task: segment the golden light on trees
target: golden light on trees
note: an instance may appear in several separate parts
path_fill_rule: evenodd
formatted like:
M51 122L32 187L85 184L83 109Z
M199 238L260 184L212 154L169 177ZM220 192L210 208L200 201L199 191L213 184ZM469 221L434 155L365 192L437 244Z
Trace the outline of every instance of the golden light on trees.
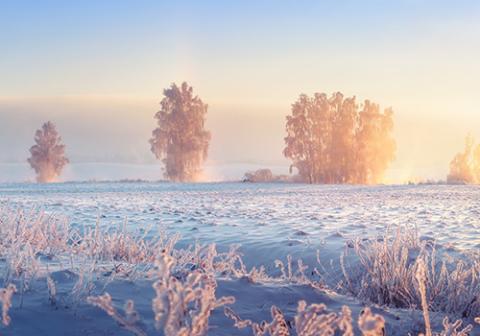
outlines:
M452 161L450 163L450 171L447 177L447 182L451 183L480 184L480 145L475 145L474 139L470 135L466 138L464 151L456 154Z
M326 93L315 93L312 97L302 94L292 106L291 115L287 116L284 156L292 160L291 170L296 168L300 177L304 182L313 183L325 183L340 184L344 183L361 184L373 184L381 182L385 171L394 157L396 145L392 136L393 126L393 113L391 109L387 109L381 112L379 106L367 100L361 106L356 103L355 97L346 98L339 92L328 97Z
M164 90L164 97L161 103L161 110L154 115L157 120L158 126L152 133L152 137L150 140L151 150L159 160L160 158L164 164L164 176L173 181L179 181L186 182L198 180L201 174L203 164L207 157L210 139L211 137L210 132L205 129L205 122L208 106L197 96L193 96L193 89L185 81L180 87L173 83L171 87Z
M37 175L37 182L43 183L56 181L64 167L69 161L65 154L65 146L54 125L52 122L49 121L44 123L41 129L37 130L35 134L35 144L30 149L31 156L27 161L35 171Z

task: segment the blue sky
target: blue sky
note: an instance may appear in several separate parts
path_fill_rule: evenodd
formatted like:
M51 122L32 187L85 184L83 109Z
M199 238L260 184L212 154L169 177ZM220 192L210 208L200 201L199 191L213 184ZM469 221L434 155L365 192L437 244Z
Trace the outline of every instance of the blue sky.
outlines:
M64 138L77 145L71 151L74 160L107 160L123 148L122 138L117 148L107 140L108 132L98 132L108 116L118 109L118 130L136 126L132 119L138 119L138 132L124 142L139 144L128 151L148 162L148 148L140 148L148 136L162 90L172 82L188 81L210 106L210 122L213 128L212 159L219 161L245 160L280 163L283 132L282 123L290 105L300 93L342 91L346 94L376 101L385 107L392 106L397 116L396 136L399 147L395 170L410 170L418 167L435 175L444 173L454 152L460 148L465 134L470 131L480 139L480 116L477 99L480 82L480 3L472 1L170 1L0 1L0 119L6 128L21 127L17 132L27 139L18 142L22 146L28 141L41 120L53 117L65 131ZM265 129L257 126L258 136L266 142L264 154L247 144L232 155L224 144L238 143L229 134L241 137L255 123L256 117L261 125L276 125ZM0 162L22 159L25 150L14 147L3 148L7 135L0 136ZM105 143L104 154L101 147L91 156L88 147L82 148L82 134L77 129L87 129L91 124L93 141ZM226 131L224 125L238 129ZM236 127L243 120L243 128Z
M209 92L237 89L248 85L261 91L255 99L275 99L275 90L265 90L261 85L277 85L279 77L283 79L285 90L320 89L315 84L323 81L322 75L332 75L328 68L334 69L346 82L348 71L352 76L364 74L365 67L373 76L377 75L372 66L382 67L379 72L392 73L392 67L405 68L417 58L415 66L434 57L443 59L442 51L461 61L467 56L454 55L456 46L478 57L478 22L480 5L472 2L408 1L219 1L3 1L0 5L0 42L3 47L0 69L3 79L0 84L0 96L110 95L155 95L168 83L191 77L190 81L210 82L204 85ZM231 91L224 99L236 98Z

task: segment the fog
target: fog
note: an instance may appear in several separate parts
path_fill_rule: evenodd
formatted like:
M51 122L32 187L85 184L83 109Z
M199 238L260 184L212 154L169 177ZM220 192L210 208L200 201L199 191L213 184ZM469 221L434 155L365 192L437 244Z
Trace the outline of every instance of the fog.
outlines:
M159 103L161 99L160 92L158 97L98 97L92 96L78 97L11 99L0 99L0 181L16 181L34 177L34 172L29 170L27 160L35 131L46 119L54 122L67 148L72 167L67 167L64 179L84 179L91 178L106 179L135 178L162 179L161 163L157 161L151 152L148 141L155 126L154 114L160 109ZM212 134L206 170L212 179L235 178L239 179L248 168L271 167L274 173L287 173L290 162L283 157L285 130L285 118L292 108L287 104L276 106L264 104L220 103L206 97L209 106L206 127ZM480 138L474 131L480 129L480 121L472 118L455 118L442 114L434 118L424 116L419 112L405 111L394 105L395 115L394 137L397 143L396 159L386 173L386 183L403 183L409 180L444 179L448 172L451 159L455 154L463 149L465 134L471 132L476 138ZM122 165L124 173L103 169L110 164L117 168Z
M37 98L0 100L0 181L16 181L25 179L28 171L26 162L36 129L47 119L54 122L68 149L68 154L72 167L67 167L65 176L71 179L95 178L104 179L135 178L162 179L161 162L156 160L150 149L149 139L156 124L154 116L159 109L160 95L158 99L130 98L68 97L43 99ZM248 167L275 166L275 171L287 172L289 162L282 157L284 117L288 111L288 106L285 113L263 108L257 109L248 106L233 107L225 105L217 105L209 103L209 107L206 126L212 133L206 171L213 179L240 178ZM108 166L119 170L119 164L123 165L124 174L112 171L110 176ZM85 163L91 169L98 166L99 171L95 174L85 171ZM21 174L12 165L20 165ZM78 176L71 171L79 170ZM276 112L278 117L271 117Z

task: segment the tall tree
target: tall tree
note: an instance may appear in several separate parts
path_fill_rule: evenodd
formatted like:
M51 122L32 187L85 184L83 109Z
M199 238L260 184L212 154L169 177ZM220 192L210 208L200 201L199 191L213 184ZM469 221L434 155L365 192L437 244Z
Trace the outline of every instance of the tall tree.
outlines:
M164 90L164 97L161 102L161 110L154 115L157 120L158 126L152 133L152 137L149 142L151 146L152 151L158 159L161 159L164 164L164 176L173 181L180 181L184 182L195 181L200 178L203 164L207 157L211 133L205 129L205 122L208 106L197 96L193 96L193 89L185 81L180 87L173 83L171 87Z
M356 167L354 171L356 175L355 179L356 183L368 184L377 183L381 180L388 165L394 158L394 154L396 146L391 134L393 130L393 111L387 108L382 114L378 105L366 100L362 110L359 114L359 122L356 137Z
M346 98L338 92L329 97L323 93L317 93L312 97L302 94L292 106L292 113L287 117L284 155L292 160L291 169L296 168L302 180L309 183L353 183L372 184L380 182L388 165L394 158L395 142L391 135L393 128L393 113L389 108L381 114L379 106L368 101L359 107L354 97Z
M332 99L333 108L334 107L332 131L331 158L335 158L331 163L331 167L330 168L335 174L329 182L344 183L351 183L355 182L355 176L352 175L354 171L352 168L355 164L355 155L352 155L352 149L355 145L355 130L357 117L356 114L356 106L355 97L343 99L343 94L337 93Z
M37 175L37 181L42 183L53 182L57 180L64 167L69 161L65 154L65 146L54 125L52 122L49 121L43 124L42 128L36 131L34 140L36 144L30 148L31 157L27 160Z

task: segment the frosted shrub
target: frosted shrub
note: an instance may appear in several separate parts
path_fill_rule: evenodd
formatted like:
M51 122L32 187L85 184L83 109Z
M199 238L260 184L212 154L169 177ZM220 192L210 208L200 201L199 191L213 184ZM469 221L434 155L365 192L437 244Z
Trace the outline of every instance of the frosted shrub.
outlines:
M176 272L190 273L193 269L200 270L203 272L210 273L218 277L238 279L245 278L250 282L265 281L273 279L265 273L265 266L256 267L252 267L249 271L243 262L240 252L238 250L239 246L235 245L231 246L228 252L219 253L216 249L216 244L203 245L197 244L195 246L185 249L173 249L172 254L176 260Z
M100 296L91 296L87 298L87 302L102 309L110 316L123 328L131 332L135 335L140 336L144 336L147 334L136 325L140 319L137 312L135 310L133 301L129 300L126 303L124 309L125 314L121 315L113 305L111 296L107 293Z
M322 304L313 304L308 307L306 301L301 301L298 303L297 314L295 317L295 327L297 334L302 336L325 335L333 334L338 327L339 329L339 321L337 314L333 313L326 313L326 306Z
M261 183L270 182L274 181L274 176L271 170L269 169L258 169L258 170L245 173L243 180L245 182Z
M296 263L296 268L293 264L291 255L287 255L287 260L286 265L280 260L275 260L275 266L280 270L281 274L280 279L289 283L306 284L316 288L322 288L323 284L314 281L306 276L306 272L310 266L304 264L302 260L298 259ZM313 273L317 273L315 269Z
M476 255L464 260L458 258L454 259L447 256L438 261L436 248L434 243L429 241L420 241L415 228L399 228L394 235L387 234L381 239L374 239L366 241L355 240L354 245L355 256L359 261L355 267L345 267L345 256L342 256L343 270L345 278L345 291L357 297L383 305L387 305L402 308L423 307L427 316L429 311L438 311L454 314L458 316L475 317L480 313L480 306L476 299L480 294L480 280L478 276L480 269L480 264Z
M101 227L99 223L83 230L71 228L67 221L40 213L0 209L0 257L3 261L3 279L6 286L0 293L4 326L10 323L9 311L16 282L20 293L20 308L25 294L37 283L41 283L52 305L69 298L68 306L76 306L87 302L101 308L122 327L137 335L147 333L139 325L140 319L131 300L127 301L123 310L116 308L110 295L104 292L110 282L117 279L144 280L152 283L156 295L151 299L155 326L164 336L183 335L202 336L208 334L210 316L213 310L235 302L233 297L216 298L217 280L246 279L250 282L309 286L321 291L327 285L313 281L312 276L322 275L315 268L311 271L301 260L295 261L288 255L286 261L276 260L277 272L267 273L263 265L247 270L237 245L224 252L217 251L215 244L205 245L197 244L183 249L175 248L179 235L168 236L162 231L155 235L146 230L139 234L128 231L125 223L118 227ZM468 336L473 326L462 327L463 321L450 322L447 317L443 322L443 331L435 331L429 322L433 312L443 312L452 316L471 319L480 315L480 279L480 257L473 255L452 258L446 255L438 258L434 242L420 240L415 229L402 227L393 233L389 232L383 237L370 240L355 240L349 245L354 253L342 255L341 266L345 279L339 286L344 292L362 300L395 307L423 310L426 335L441 336ZM366 336L383 335L386 321L366 308L355 323L348 307L343 307L341 312L329 312L324 304L309 304L300 300L295 318L286 318L280 309L274 306L270 310L272 321L259 323L242 319L231 309L225 308L226 315L232 319L238 328L251 328L254 335L341 335L352 336L354 329ZM58 291L49 267L71 271L77 279L67 292L61 286ZM94 291L105 294L93 297ZM321 267L326 276L330 271Z
M155 316L156 328L163 331L166 336L199 336L206 335L208 330L208 321L211 311L224 305L234 303L234 297L223 297L217 300L215 296L216 282L212 274L204 273L199 270L192 271L184 280L178 279L172 274L175 264L174 258L164 252L159 258L156 263L158 274L158 279L153 285L156 295L152 302L152 306Z
M269 323L265 321L259 324L250 320L243 320L231 309L227 307L224 310L225 315L231 319L235 322L235 327L242 329L250 326L254 335L257 336L269 335L282 336L286 336L290 335L288 326L283 314L276 306L272 306L271 311L272 321Z
M7 209L0 209L0 234L2 238L0 242L0 253L5 256L18 254L20 250L31 248L34 255L40 255L49 256L61 253L68 249L69 231L69 227L67 221L60 218L47 216L43 213L26 213L22 211L11 211Z
M401 307L410 307L412 303L417 302L416 286L412 286L415 278L415 265L411 262L410 255L411 251L417 249L419 245L417 237L413 235L415 231L406 230L404 231L399 229L392 240L387 234L382 241L376 239L365 242L358 239L354 242L354 249L359 262L359 268L351 267L347 270L345 263L345 255L341 256L341 266L345 279L347 291L362 298L367 298L373 302Z
M365 308L359 317L358 322L359 328L364 336L381 336L385 335L384 329L385 327L385 322L383 317L379 315L373 314L369 308Z
M159 250L166 249L171 250L178 239L178 234L167 238L163 232L159 232L154 239L144 239L149 231L141 235L137 236L127 231L125 225L121 228L115 229L109 228L101 229L98 220L94 228L87 228L82 234L75 230L70 233L70 239L73 251L77 254L81 254L97 260L108 260L114 262L121 262L130 264L147 263L154 263Z
M12 305L12 297L13 295L16 291L16 286L12 284L10 284L5 288L1 288L0 291L0 300L2 304L2 321L3 325L7 326L10 324L11 320L10 316L8 314L9 310Z
M427 300L426 284L427 280L426 275L426 267L425 263L423 259L419 259L417 263L417 268L415 276L417 281L418 281L418 285L421 301L422 306L426 332L426 336L431 336L432 334L429 313L429 308Z
M56 298L57 292L56 285L53 279L49 276L47 276L47 285L49 296L49 300L51 304L55 306L56 304Z
M29 289L31 282L42 272L42 266L40 259L50 259L55 255L68 254L68 236L69 234L67 222L61 219L48 216L41 212L39 213L34 212L14 211L7 209L0 209L0 257L5 260L3 278L5 283L9 283L17 279L21 282L19 290L21 294L21 306L23 302L23 294Z
M297 313L294 319L294 335L301 336L324 336L337 335L352 336L354 335L350 308L343 306L341 313L327 312L327 307L323 304L313 304L309 305L303 300L298 303ZM266 335L277 336L291 336L289 324L281 311L276 306L272 306L271 311L272 321L257 323L250 320L243 320L231 309L227 307L224 310L225 315L234 321L234 326L240 329L251 327L254 336L260 336ZM358 323L360 330L364 336L384 336L384 320L381 316L373 314L367 307L359 318Z
M215 296L216 285L215 274L229 272L238 272L233 264L238 258L235 247L227 253L218 254L214 244L206 246L197 245L193 249L179 250L174 248L177 237L169 239L160 239L157 245L160 249L154 264L154 268L145 275L154 279L153 287L155 291L155 296L152 300L152 308L154 315L156 329L163 332L167 336L181 335L196 336L206 335L208 330L208 322L211 311L217 308L234 302L234 297L222 297L218 299ZM97 306L104 310L124 328L138 335L142 335L142 331L131 323L131 319L127 319L129 309L125 309L126 317L121 316L113 306L109 293L100 296L87 298L88 302ZM133 300L129 305L133 308Z
M448 317L444 317L443 323L444 331L443 331L439 333L434 333L434 335L443 336L469 336L471 331L473 330L473 326L469 325L461 329L459 328L462 328L462 321L460 320L455 321L454 323L450 323Z
M76 306L83 301L92 294L95 287L94 281L98 272L96 269L96 265L86 262L82 262L80 261L72 265L72 270L79 276L71 291L69 295L69 298L74 306Z

